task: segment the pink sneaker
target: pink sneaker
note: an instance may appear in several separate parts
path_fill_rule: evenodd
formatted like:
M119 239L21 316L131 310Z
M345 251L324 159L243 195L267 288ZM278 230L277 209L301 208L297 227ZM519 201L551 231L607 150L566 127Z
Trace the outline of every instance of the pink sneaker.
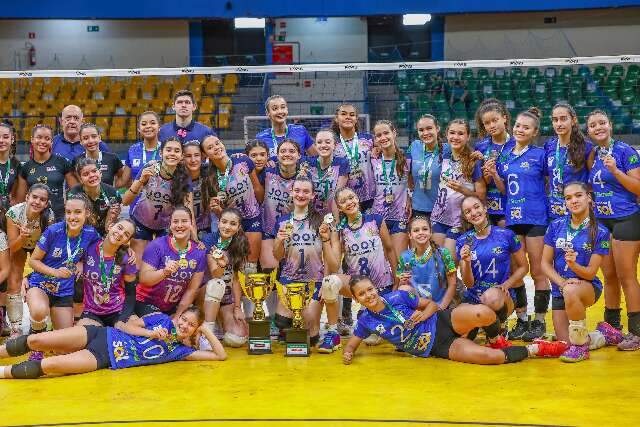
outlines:
M607 345L616 345L622 342L624 338L624 336L622 332L614 327L608 323L603 321L597 324L596 330L603 334Z
M563 362L574 363L582 361L589 359L590 355L589 350L589 343L582 345L572 345L559 357Z
M30 361L40 361L44 359L44 353L40 351L32 351L29 356L28 359Z

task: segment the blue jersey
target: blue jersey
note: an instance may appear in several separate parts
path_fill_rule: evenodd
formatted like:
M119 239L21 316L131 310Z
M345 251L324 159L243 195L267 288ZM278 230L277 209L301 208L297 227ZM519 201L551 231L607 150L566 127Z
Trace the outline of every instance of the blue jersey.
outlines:
M506 202L505 213L507 226L518 224L547 225L547 198L545 188L545 177L547 172L544 149L530 145L522 153L517 155L510 150L498 164L497 169L506 186Z
M378 313L365 309L358 318L353 334L358 337L364 339L372 334L376 334L400 349L409 354L420 357L428 357L430 353L436 338L437 313L410 328L405 325L405 321L409 319L418 307L419 298L413 294L401 290L390 292L384 296L385 308Z
M168 315L159 313L154 313L143 317L145 329L152 330L164 327L169 332L169 336L163 340L154 339L131 335L112 327L107 327L107 345L112 369L119 369L164 363L183 360L197 350L183 344L178 340L175 326Z
M425 150L425 144L419 140L415 140L411 144L408 150L408 156L412 159L411 166L411 172L414 184L414 189L412 203L412 209L430 213L437 198L442 168L442 163L440 154L437 150L431 151ZM443 155L450 155L450 146L447 144L443 144Z
M398 273L406 272L410 270L411 274L411 283L416 291L421 297L430 299L439 304L442 300L446 292L448 286L447 275L456 272L456 268L455 263L448 249L443 247L438 249L435 255L428 256L426 262L422 262L416 258L414 250L406 250L400 255L398 265Z
M516 139L512 136L508 138L504 144L498 144L494 143L491 136L487 136L487 137L476 142L475 146L475 150L481 152L486 159L493 157L498 162L512 149ZM487 185L486 205L488 213L494 215L505 215L506 196L501 193L496 186L492 178Z
M65 139L63 134L58 134L53 137L52 146L52 154L55 154L66 159L70 162L77 157L85 154L85 149L80 142L71 142ZM101 141L99 145L99 150L105 152L109 152L111 151L106 143Z
M594 192L596 205L595 214L597 218L622 218L636 213L639 209L637 201L637 196L626 189L623 186L618 180L604 165L598 154L599 149L597 149L593 166L589 174L589 181L591 184ZM615 141L612 150L611 154L616 161L617 166L622 172L627 173L631 170L640 167L640 161L637 152L631 147L625 143L620 141Z
M159 142L155 150L148 150L144 149L144 142L139 142L130 146L125 163L131 170L131 176L136 177L138 176L141 169L148 163L152 161L160 161L160 144Z
M458 238L456 242L456 251L459 258L461 249L465 244L469 244L471 251L471 264L474 281L473 286L465 290L465 300L476 304L480 303L480 296L489 288L500 285L508 279L511 273L510 265L511 255L519 250L522 246L520 241L513 231L495 226L491 226L490 233L486 238L478 239L473 230L466 233Z
M256 139L265 143L269 150L269 157L273 157L277 156L277 145L285 139L291 139L297 142L300 147L302 155L315 143L304 126L295 124L288 124L285 136L274 136L271 128L264 129L256 135Z
M572 182L580 182L587 183L589 172L587 168L587 160L593 148L592 142L586 142L583 167L577 171L568 154L567 147L560 146L558 151L558 136L549 139L545 142L544 147L546 157L547 171L549 186L549 215L550 219L555 219L567 215L563 192L564 186Z
M158 139L163 142L170 138L176 138L184 144L186 142L192 140L198 140L201 144L205 138L210 135L215 135L212 129L194 120L192 120L190 124L184 128L177 125L175 121L165 124L159 129Z
M553 221L548 228L544 237L544 243L554 249L554 268L559 275L565 279L572 278L578 278L577 274L569 268L565 261L565 253L564 248L568 239L571 243L573 250L577 252L576 263L584 266L588 265L592 255L596 254L605 256L609 253L610 243L609 231L602 225L598 223L598 229L595 240L592 245L590 237L590 230L588 225L581 230L571 239L571 234L566 232L569 231L570 215ZM552 283L552 295L555 297L562 297L560 290L556 283ZM597 275L592 281L595 286L602 290L602 284Z
M44 231L36 245L46 254L41 261L50 268L58 269L62 267L74 268L76 263L82 260L87 251L88 247L96 242L101 237L91 225L85 225L82 230L79 236L67 239L66 222L60 222L51 225ZM29 279L29 286L37 287L42 289L52 296L62 297L74 295L74 288L75 274L68 278L64 279L57 278L36 272L33 272Z

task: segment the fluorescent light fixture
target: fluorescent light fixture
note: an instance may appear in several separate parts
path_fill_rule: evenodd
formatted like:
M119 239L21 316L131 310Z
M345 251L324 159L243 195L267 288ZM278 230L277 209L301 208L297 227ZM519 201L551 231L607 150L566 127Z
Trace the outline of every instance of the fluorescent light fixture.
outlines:
M265 18L234 18L234 24L236 29L260 28L265 28Z
M403 25L409 26L410 25L424 25L431 20L431 14L404 14L403 17Z

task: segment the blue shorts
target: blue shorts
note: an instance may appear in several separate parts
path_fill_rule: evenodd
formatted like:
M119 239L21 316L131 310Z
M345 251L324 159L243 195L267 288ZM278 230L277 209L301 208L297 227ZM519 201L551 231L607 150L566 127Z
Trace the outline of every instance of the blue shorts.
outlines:
M432 233L444 234L447 238L455 240L463 234L462 228L458 227L454 227L444 224L437 222L432 222Z
M156 230L151 229L141 224L136 218L132 216L131 218L135 224L135 233L133 238L135 239L149 241L153 240L153 239L167 234L169 230L168 229Z
M385 223L389 232L389 234L406 233L407 231L407 221L385 220Z
M261 216L259 215L253 218L245 219L241 219L241 224L244 232L246 233L251 232L262 232L262 227Z

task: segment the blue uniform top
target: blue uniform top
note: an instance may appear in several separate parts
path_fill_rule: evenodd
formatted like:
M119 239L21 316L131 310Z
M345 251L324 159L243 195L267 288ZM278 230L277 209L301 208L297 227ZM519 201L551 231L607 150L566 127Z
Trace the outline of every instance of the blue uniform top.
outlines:
M97 231L90 225L85 224L79 236L67 240L66 222L62 221L51 225L44 231L36 245L46 254L41 261L49 267L56 269L60 268L64 266L69 267L68 262L74 265L83 259L88 247L96 242L100 237ZM44 290L50 295L60 297L71 296L74 292L74 288L75 274L68 278L64 279L57 278L36 272L33 272L29 278L29 286L33 286L38 287Z
M269 157L273 157L277 156L277 145L286 138L296 141L299 145L303 156L310 147L315 143L304 126L295 124L287 124L287 133L283 136L274 136L271 128L264 129L256 135L256 139L265 143L269 149Z
M131 176L137 177L141 169L148 163L155 160L160 161L160 142L154 151L144 150L144 142L138 142L131 145L129 149L125 163L131 170Z
M639 208L636 195L625 189L615 176L604 166L603 162L598 153L601 149L597 149L594 163L589 175L589 181L591 184L594 192L596 205L595 214L597 218L620 218L628 216L638 212ZM618 168L625 173L640 167L640 160L637 152L631 147L625 143L620 141L615 141L611 153L615 160Z
M572 278L578 278L577 274L569 268L565 261L565 252L563 249L568 236L573 249L577 254L576 263L583 266L587 266L592 255L596 254L605 256L609 253L610 243L609 231L599 223L594 244L591 243L589 226L587 225L572 238L571 237L572 233L569 229L570 221L570 216L566 216L553 221L548 228L544 237L544 243L554 249L554 268L559 275L565 279ZM552 281L552 295L555 297L562 297L559 287ZM602 290L602 284L597 275L592 281L595 286Z
M409 249L404 251L400 256L397 269L399 274L410 269L411 273L411 283L414 288L421 297L430 299L439 304L442 300L446 292L448 286L447 277L448 274L456 271L455 263L448 249L442 247L437 250L435 256L431 255L427 255L426 263L419 258L416 258L414 250ZM431 254L431 249L428 247L429 253Z
M53 137L52 146L52 153L60 156L71 162L78 156L85 154L85 149L80 142L71 142L65 139L63 134L58 134ZM101 141L99 145L100 151L109 152L111 151L106 143Z
M192 140L197 140L202 143L205 138L210 135L215 135L215 132L209 127L194 120L186 127L179 127L175 121L165 124L159 128L158 139L163 142L170 138L176 138L184 144L186 142Z
M409 328L405 323L417 309L419 298L413 294L401 290L391 292L382 297L385 302L385 308L378 313L365 309L358 318L354 331L355 336L364 339L373 333L388 341L396 347L409 354L420 357L428 357L434 344L436 336L437 312L425 320Z
M432 152L425 150L425 144L419 140L413 141L408 149L408 157L412 159L411 168L411 172L414 184L414 189L412 203L412 209L430 213L437 198L442 168L442 163L440 159L440 154L437 149ZM451 150L449 145L445 143L443 146L443 155L450 155Z
M183 344L177 339L176 329L169 316L161 313L154 313L143 317L145 329L152 330L163 327L169 331L169 336L163 340L154 339L131 335L112 327L107 327L107 345L112 369L119 369L164 363L183 360L197 350Z
M503 145L494 143L491 136L487 136L487 137L476 142L475 146L475 150L481 152L485 157L487 159L493 156L496 158L496 162L499 162L501 158L504 159L506 154L512 149L516 139L511 135ZM487 193L486 198L487 212L492 215L505 215L506 197L497 188L492 179L487 185Z
M513 231L492 225L489 235L482 239L478 239L473 229L458 238L456 242L456 251L459 255L462 248L465 244L469 244L471 251L471 263L474 282L473 286L465 290L464 300L468 302L479 304L481 295L489 288L500 285L508 279L511 273L510 265L511 255L519 250L523 246Z
M586 143L583 167L579 170L576 170L568 155L567 147L559 147L558 137L556 136L547 140L544 145L549 183L549 215L550 219L554 219L567 215L563 192L564 186L572 182L580 182L587 183L589 172L587 168L587 159L593 149L593 144L587 141Z
M510 151L505 155L503 161L498 162L497 169L499 174L504 181L506 189L506 206L505 213L507 226L516 224L547 225L547 198L545 188L545 178L547 171L545 157L545 151L541 148L529 145L523 152L517 155Z

